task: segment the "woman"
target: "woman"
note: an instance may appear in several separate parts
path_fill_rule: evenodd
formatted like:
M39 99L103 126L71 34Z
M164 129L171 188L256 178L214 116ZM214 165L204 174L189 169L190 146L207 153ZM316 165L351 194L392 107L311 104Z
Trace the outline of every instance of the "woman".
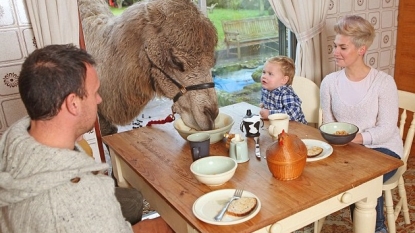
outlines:
M403 153L403 146L397 125L399 112L398 107L398 96L396 84L393 77L381 71L375 69L364 63L364 56L374 39L375 33L373 26L366 20L359 16L344 16L334 27L336 34L334 42L334 57L337 65L344 68L340 71L334 72L326 76L323 80L320 87L321 107L323 111L323 123L332 122L348 122L354 124L359 127L359 131L352 142L357 143L381 152L390 156L400 159ZM384 233L388 232L384 222L385 220L383 209L383 196L380 196L376 208L376 232ZM395 170L383 175L384 182L394 175ZM354 204L350 209L353 215Z

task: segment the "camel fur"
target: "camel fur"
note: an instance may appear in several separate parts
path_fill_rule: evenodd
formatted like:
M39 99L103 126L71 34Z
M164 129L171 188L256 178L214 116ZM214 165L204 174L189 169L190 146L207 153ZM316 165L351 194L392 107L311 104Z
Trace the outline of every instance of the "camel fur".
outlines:
M162 96L172 99L181 90L166 77L166 74L176 80L184 87L199 84L213 82L211 71L215 61L214 52L217 41L217 33L215 27L203 13L189 0L149 0L136 3L129 7L119 16L114 16L105 0L78 0L79 7L86 47L87 51L93 55L97 62L97 72L100 78L101 84L99 91L103 101L99 106L100 125L103 136L116 132L114 125L127 125L139 114L149 101L155 97ZM218 114L218 104L214 87L201 90L194 90L186 92L172 105L172 111L179 114L187 126L198 130L209 130L213 128L214 120Z

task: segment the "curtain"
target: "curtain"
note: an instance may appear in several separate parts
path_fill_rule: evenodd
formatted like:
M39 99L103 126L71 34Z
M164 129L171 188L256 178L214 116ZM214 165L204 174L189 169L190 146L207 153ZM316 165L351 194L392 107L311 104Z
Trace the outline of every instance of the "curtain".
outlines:
M79 28L78 7L77 0L25 0L30 20L36 41L37 47L41 48L51 44L66 44L71 43L79 47Z
M25 0L29 16L38 49L53 44L69 44L71 43L78 47L81 47L80 40L84 41L80 29L80 24L78 6L77 0ZM98 153L94 155L95 159L98 161L105 162L105 158L101 138L100 130L97 117L95 125L95 134L92 139L93 142L95 138L97 143L92 145ZM88 137L91 141L91 137L86 132L83 137Z
M298 41L296 52L296 75L299 76L305 77L313 81L319 86L323 77L328 73L327 39L325 28L325 20L329 5L329 0L310 1L298 0L293 0L289 1L285 0L268 0L280 21L290 30L295 34Z

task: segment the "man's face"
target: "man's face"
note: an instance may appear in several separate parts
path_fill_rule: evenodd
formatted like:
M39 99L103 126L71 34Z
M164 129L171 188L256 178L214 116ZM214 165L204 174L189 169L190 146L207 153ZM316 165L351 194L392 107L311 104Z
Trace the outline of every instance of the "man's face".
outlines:
M87 65L87 71L85 83L85 87L87 94L82 100L82 109L80 123L83 125L82 130L86 132L90 131L94 128L95 122L97 118L97 105L101 103L102 99L98 92L99 86L100 86L100 82L98 78L97 73L94 67L88 64Z

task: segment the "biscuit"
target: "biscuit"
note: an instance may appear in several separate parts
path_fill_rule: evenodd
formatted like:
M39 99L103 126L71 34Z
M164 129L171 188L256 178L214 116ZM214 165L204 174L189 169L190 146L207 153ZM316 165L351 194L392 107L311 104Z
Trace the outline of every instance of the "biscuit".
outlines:
M318 146L307 146L307 156L310 158L315 157L319 155L323 152L323 148L322 148Z

